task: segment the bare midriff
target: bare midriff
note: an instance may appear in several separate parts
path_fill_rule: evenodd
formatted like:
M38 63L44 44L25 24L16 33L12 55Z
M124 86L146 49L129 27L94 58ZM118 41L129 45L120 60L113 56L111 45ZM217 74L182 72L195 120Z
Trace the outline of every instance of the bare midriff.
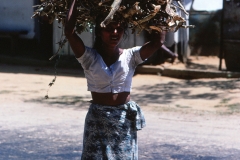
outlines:
M121 105L126 103L130 101L130 92L113 93L105 93L91 92L93 101L93 103L102 105L113 106Z

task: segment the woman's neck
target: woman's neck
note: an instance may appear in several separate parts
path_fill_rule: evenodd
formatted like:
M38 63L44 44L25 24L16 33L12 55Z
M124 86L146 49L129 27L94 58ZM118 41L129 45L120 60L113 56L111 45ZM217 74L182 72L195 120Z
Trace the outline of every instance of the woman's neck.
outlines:
M116 47L114 48L101 48L99 51L99 53L103 59L106 65L109 66L116 62L121 54L122 53L122 49L118 48L120 47Z
M113 47L109 47L103 46L102 47L98 49L99 54L103 57L113 58L118 57L119 57L119 54L120 56L123 50L117 46Z
M108 57L115 57L119 55L120 51L119 47L102 47L100 50L100 52L101 56Z

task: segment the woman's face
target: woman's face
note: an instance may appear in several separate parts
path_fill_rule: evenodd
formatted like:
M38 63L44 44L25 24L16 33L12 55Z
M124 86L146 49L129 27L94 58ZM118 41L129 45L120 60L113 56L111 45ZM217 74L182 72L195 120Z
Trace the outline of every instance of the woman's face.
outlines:
M109 23L106 27L101 29L100 35L103 43L106 45L110 46L114 46L114 47L118 45L120 42L124 33L124 28L120 23L116 22L113 22Z

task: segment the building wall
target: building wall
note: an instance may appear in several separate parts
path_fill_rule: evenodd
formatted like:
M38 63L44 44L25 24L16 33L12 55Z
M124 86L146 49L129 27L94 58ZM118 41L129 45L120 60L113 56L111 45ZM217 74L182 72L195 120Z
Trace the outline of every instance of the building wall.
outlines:
M232 71L236 71L240 72L240 24L240 0L226 0L224 1L223 18L223 26L222 45L223 49L222 52L223 52L227 70Z
M21 35L21 37L28 38L33 38L35 34L34 30L35 24L34 19L30 19L33 14L33 10L34 0L1 0L0 3L0 21L1 19L0 26L0 31L3 32L7 32L26 31L28 32L27 35Z

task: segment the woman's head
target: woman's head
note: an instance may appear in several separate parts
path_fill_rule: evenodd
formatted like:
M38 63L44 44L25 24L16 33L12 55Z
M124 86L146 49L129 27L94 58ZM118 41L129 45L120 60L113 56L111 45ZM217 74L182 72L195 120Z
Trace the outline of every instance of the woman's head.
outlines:
M117 45L121 42L122 38L126 36L126 32L127 28L128 28L127 23L115 18L105 27L104 28L100 26L101 22L105 19L105 16L101 15L98 15L96 19L95 34L96 37L95 40L94 48L98 49L103 45Z

